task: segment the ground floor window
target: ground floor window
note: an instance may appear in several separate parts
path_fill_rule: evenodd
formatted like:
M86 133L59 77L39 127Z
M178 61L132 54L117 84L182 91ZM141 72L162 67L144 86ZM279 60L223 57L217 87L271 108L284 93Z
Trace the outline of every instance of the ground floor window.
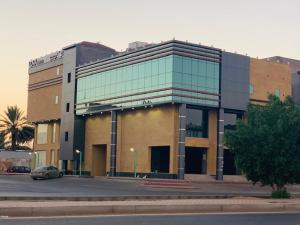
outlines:
M154 146L156 147L151 147L151 172L158 173L169 173L170 154L170 146Z
M207 164L207 150L206 148L190 147L186 147L185 150L185 173L188 174L206 174Z

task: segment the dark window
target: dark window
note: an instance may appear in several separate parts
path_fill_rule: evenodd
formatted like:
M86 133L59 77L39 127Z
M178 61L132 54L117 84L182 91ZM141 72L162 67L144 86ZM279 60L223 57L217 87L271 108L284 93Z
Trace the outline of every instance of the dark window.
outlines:
M65 132L65 140L67 143L68 139L68 132Z
M168 146L160 146L156 147L151 147L151 172L169 173L169 169L170 153L170 147Z
M189 137L196 137L207 138L208 136L208 112L207 110L193 109L188 108L187 110L186 125L186 136Z
M69 112L70 108L70 104L68 102L66 105L66 112Z
M71 73L68 73L68 83L72 82L71 81Z
M227 130L235 130L236 128L236 124L238 119L242 119L242 114L238 113L225 113L224 116L224 129Z

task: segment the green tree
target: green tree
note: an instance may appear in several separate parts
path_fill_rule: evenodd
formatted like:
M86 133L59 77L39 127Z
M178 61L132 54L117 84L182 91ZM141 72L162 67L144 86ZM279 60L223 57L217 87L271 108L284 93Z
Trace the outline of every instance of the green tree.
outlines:
M247 179L255 183L260 182L263 186L268 185L273 188L273 193L286 192L285 184L291 184L300 183L300 108L296 106L291 97L287 97L284 101L273 95L270 95L268 103L264 106L251 104L248 106L246 114L247 120L237 122L237 127L235 131L229 131L225 133L225 144L235 153L235 161L238 168L246 175Z
M15 151L17 147L22 145L23 144L32 140L34 135L34 128L28 124L26 119L23 115L23 111L19 108L16 106L8 106L2 117L1 115L0 124L0 131L8 142L10 143L10 149Z

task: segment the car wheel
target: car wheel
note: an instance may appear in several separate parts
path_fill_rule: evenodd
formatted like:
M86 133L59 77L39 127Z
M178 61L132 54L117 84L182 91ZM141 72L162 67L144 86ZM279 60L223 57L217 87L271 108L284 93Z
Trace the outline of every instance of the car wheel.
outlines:
M59 174L59 178L62 178L63 177L63 173L61 171Z
M49 179L50 178L49 174L46 174L45 177L45 179Z
M37 180L37 178L32 178L33 180Z

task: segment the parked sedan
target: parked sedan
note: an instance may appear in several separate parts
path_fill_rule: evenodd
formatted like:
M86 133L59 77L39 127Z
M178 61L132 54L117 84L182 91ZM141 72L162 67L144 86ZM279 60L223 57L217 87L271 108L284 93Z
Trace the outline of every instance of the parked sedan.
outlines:
M43 166L45 167L40 167L31 172L31 177L33 180L40 179L60 178L63 176L63 172L59 171L58 168L57 168L53 166Z
M28 167L24 166L11 166L13 167L9 167L7 170L8 173L30 173L31 171L32 170Z

